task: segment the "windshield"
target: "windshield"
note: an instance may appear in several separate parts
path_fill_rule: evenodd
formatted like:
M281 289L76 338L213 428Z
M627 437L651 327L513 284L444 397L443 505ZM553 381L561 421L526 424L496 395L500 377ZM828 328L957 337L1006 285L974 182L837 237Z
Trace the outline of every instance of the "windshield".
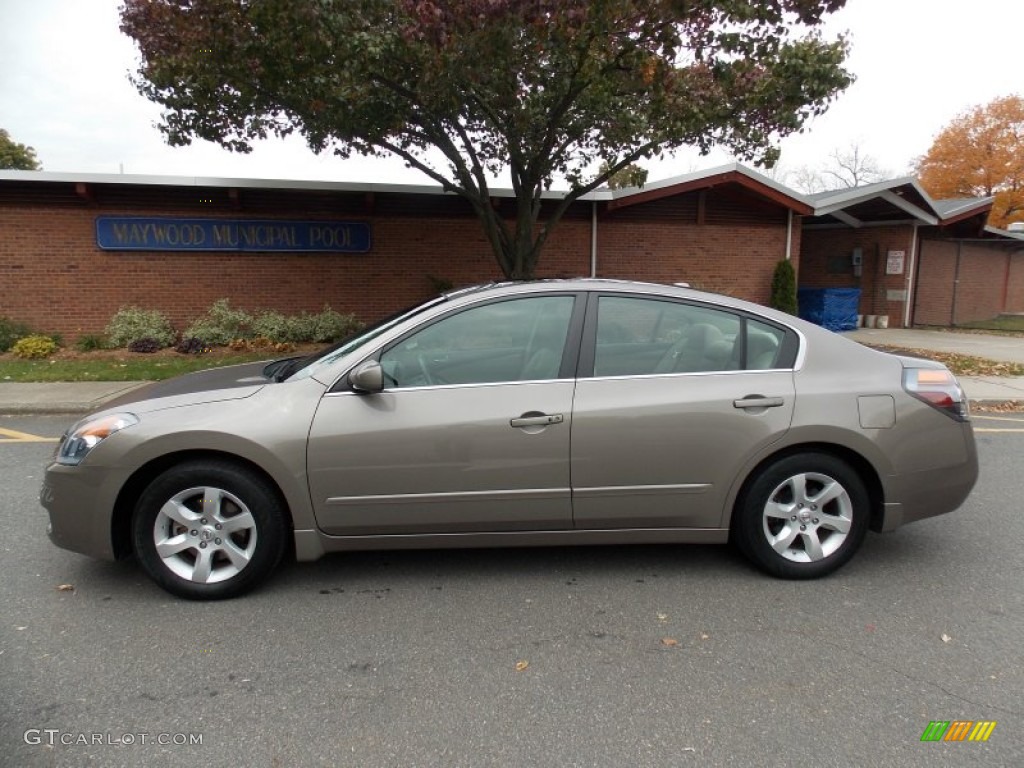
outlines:
M446 296L438 296L426 302L407 307L384 318L362 329L355 334L307 357L284 361L285 365L275 371L274 376L278 381L311 377L321 370L386 332L396 325L446 300Z

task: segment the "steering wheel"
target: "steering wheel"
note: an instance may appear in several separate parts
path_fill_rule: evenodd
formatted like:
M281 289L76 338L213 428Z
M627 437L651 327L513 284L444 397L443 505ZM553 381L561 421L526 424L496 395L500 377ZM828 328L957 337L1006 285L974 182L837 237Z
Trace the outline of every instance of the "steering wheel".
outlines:
M417 354L416 359L417 365L425 383L429 386L438 385L447 385L451 383L441 376L437 375L436 371L432 374L427 363L425 354Z
M428 367L425 360L425 355L421 354L416 354L416 361L420 372L424 380L427 385L433 385L435 382L429 371Z

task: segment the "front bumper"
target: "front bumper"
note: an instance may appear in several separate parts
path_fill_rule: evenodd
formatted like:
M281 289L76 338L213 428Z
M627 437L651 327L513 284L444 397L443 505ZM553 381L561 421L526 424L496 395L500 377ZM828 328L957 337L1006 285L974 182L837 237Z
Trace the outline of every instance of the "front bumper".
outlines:
M48 536L59 547L101 559L115 560L112 533L112 521L118 490L122 487L124 479L108 470L92 467L83 472L81 467L68 466L52 463L46 470L39 501L49 514Z

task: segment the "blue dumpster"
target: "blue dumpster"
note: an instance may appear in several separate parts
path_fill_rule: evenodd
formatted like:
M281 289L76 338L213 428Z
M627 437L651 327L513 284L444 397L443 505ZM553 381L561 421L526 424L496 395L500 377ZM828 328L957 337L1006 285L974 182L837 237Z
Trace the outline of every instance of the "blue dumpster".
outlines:
M861 292L860 288L799 288L798 293L798 307L799 317L833 331L853 330L857 328L857 318Z

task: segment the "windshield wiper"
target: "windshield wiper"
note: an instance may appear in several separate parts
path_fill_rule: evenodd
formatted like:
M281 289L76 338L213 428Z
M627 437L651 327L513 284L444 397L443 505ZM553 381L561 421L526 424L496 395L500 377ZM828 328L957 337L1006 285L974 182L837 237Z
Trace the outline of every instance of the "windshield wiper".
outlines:
M297 368L299 363L306 358L299 356L280 359L270 362L263 368L262 375L267 378L278 382L282 381L294 372Z

